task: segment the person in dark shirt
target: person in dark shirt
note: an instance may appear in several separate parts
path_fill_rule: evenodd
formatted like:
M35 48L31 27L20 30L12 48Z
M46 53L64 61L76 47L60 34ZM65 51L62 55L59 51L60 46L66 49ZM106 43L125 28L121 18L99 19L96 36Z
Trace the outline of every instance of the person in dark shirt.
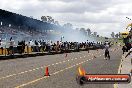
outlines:
M127 47L125 45L122 47L123 54L125 54L123 53L127 51Z
M109 45L107 43L105 46L105 58L107 61L106 57L107 58L110 60L109 47Z

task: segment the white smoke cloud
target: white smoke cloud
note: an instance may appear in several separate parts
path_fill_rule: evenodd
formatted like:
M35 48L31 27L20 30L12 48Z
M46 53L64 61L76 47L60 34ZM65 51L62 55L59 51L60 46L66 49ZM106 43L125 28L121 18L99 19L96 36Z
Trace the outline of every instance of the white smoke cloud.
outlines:
M41 19L39 18L43 15L49 15L53 17L54 19L64 23L69 22L73 24L74 28L77 27L81 28L79 27L91 28L92 31L97 31L100 35L105 36L110 36L110 33L113 31L117 32L122 31L124 30L127 25L127 24L131 22L124 18L127 16L131 18L132 16L131 7L132 9L132 4L131 0L90 0L0 0L0 8L6 10L7 10L20 14L27 16L33 16L34 18Z

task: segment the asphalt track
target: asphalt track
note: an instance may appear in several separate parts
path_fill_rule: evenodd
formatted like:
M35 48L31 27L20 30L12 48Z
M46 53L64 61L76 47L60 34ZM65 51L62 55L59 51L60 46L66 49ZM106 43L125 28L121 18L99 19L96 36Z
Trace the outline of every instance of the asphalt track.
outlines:
M89 84L81 86L77 84L76 80L76 76L78 72L78 67L81 66L85 69L88 74L114 74L118 73L118 69L120 62L122 53L121 48L117 47L112 47L110 52L111 60L105 60L104 57L104 50L100 49L98 51L96 50L90 50L90 53L86 52L88 51L84 51L78 52L68 53L67 57L65 57L65 54L61 54L42 56L26 58L21 58L17 59L7 60L0 61L0 88L25 88L113 88L113 85L111 84ZM48 77L46 77L44 76L45 72L45 67L48 67L49 69L50 76Z

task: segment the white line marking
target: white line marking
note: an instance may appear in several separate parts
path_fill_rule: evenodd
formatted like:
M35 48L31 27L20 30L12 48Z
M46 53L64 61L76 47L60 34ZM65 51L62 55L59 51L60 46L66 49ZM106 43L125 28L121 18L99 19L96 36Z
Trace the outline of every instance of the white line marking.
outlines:
M30 72L33 70L28 70Z
M24 73L27 73L29 71L24 71Z
M58 62L61 64L63 62Z

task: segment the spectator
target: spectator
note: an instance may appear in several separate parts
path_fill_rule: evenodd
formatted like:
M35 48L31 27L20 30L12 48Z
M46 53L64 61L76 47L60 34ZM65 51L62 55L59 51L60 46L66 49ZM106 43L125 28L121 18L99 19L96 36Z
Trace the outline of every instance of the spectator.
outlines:
M25 41L26 40L22 41L22 53L26 52L25 51Z
M22 43L18 41L18 46L17 47L18 53L22 54Z
M39 48L38 43L35 39L35 47L34 45L35 49L35 52L39 52Z
M2 39L0 39L0 40L0 48L2 52L1 52L3 55L3 47L2 44L3 46Z
M32 52L34 49L34 45L35 45L33 41L31 39L29 42L29 47L30 45Z
M107 61L106 57L108 57L109 60L110 58L109 51L109 47L108 43L106 43L105 50L105 58Z
M127 51L127 47L125 45L122 47L123 54L125 54L123 53Z
M50 54L51 50L51 44L49 40L48 42L48 46L47 44L48 48L48 51Z
M9 43L9 47L8 54L13 55L14 55L14 39L13 41L11 36Z

